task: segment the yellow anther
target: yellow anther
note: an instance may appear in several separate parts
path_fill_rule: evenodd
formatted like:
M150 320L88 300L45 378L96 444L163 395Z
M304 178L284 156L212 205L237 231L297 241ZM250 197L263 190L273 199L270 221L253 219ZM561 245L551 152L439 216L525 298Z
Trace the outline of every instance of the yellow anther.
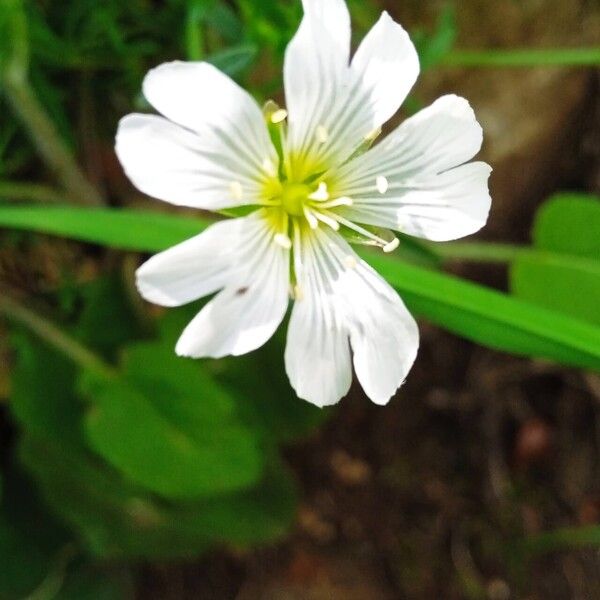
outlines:
M270 119L273 124L277 124L282 122L287 118L288 114L287 110L283 109L278 109L271 114Z
M379 193L383 195L384 194L388 191L389 187L389 183L386 177L384 176L378 176L376 179L376 186Z
M296 301L300 301L304 299L304 294L303 290L300 286L300 285L296 284L293 289L293 294L294 298Z

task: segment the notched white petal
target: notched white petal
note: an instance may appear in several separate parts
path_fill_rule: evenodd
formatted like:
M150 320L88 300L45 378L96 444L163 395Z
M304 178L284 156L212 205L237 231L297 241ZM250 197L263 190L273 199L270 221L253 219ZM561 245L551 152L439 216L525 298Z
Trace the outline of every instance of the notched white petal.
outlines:
M412 88L419 74L419 59L415 48L407 32L389 16L388 12L383 12L379 20L368 33L360 45L352 61L352 70L362 81L363 89L367 91L367 97L372 107L372 131L378 128L395 114ZM368 130L363 135L370 135Z
M299 396L318 406L334 404L348 391L351 381L350 350L351 345L356 374L368 397L377 404L386 404L404 380L415 359L418 346L418 330L415 322L394 290L353 252L346 242L334 233L320 230L302 235L301 248L304 274L301 284L304 291L304 300L294 305L291 317L285 356L286 368L291 383Z

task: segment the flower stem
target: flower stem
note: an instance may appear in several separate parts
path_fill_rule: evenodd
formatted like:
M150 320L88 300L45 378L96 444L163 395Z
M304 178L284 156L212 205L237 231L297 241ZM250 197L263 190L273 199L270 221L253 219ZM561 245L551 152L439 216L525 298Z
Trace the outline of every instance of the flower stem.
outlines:
M548 66L595 66L600 65L600 47L596 48L533 49L489 50L459 50L451 51L443 60L443 64L447 66L464 67L525 67Z
M479 242L454 242L440 243L424 242L423 246L444 261L464 260L467 261L489 263L509 263L513 261L521 254L531 251L529 247L510 244Z
M117 376L117 371L94 353L79 342L70 336L56 325L8 296L4 290L0 290L0 313L10 320L19 323L61 352L81 367L90 371L103 378L112 378Z

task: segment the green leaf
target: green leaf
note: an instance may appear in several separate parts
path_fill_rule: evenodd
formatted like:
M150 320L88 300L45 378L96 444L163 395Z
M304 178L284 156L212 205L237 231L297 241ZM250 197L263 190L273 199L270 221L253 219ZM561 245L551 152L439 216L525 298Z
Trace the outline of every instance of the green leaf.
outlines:
M476 284L451 276L425 270L417 267L397 262L387 256L372 253L366 258L400 293L411 311L430 320L448 330L488 347L521 355L548 358L571 365L600 369L600 329L580 320L530 304Z
M197 218L148 211L120 210L105 208L83 210L70 206L17 206L0 204L0 227L40 232L133 251L157 251L173 245L201 232L211 222Z
M125 343L141 336L141 329L136 321L136 317L127 298L122 282L117 277L101 277L82 286L79 291L83 305L77 320L75 332L78 339L98 352L112 358L117 350Z
M511 289L515 295L545 307L566 313L600 326L600 309L598 302L600 295L600 198L592 196L562 194L554 197L543 205L536 216L533 232L534 245L539 250L529 253L521 253L511 266L510 275Z
M39 340L32 341L30 337L21 332L15 332L12 336L12 345L16 352L16 363L13 370L11 400L9 404L10 411L20 425L29 431L59 439L65 443L72 442L76 443L80 438L78 429L83 407L74 395L73 384L76 370L72 363Z
M204 552L214 543L233 542L244 545L273 539L287 530L294 513L296 499L294 487L287 473L275 463L268 471L268 476L251 489L203 501L180 503L167 503L157 500L93 459L88 454L67 449L58 442L27 435L20 444L20 458L39 483L45 500L57 515L77 531L92 554L105 558L193 558Z
M593 195L560 193L551 198L541 207L536 216L533 232L534 244L538 248L600 260L600 197Z
M256 45L252 44L243 44L226 49L212 54L206 58L206 61L212 64L219 69L230 76L236 76L250 66L254 61L258 55L258 49Z
M259 478L262 468L262 457L254 434L233 415L233 401L202 370L198 364L178 359L171 348L161 344L147 344L130 350L125 367L125 377L114 380L98 379L88 374L82 381L81 389L92 405L86 418L85 427L89 443L97 452L134 482L168 498L192 498L213 495L250 486Z
M600 369L600 329L584 321L535 305L451 276L432 272L400 262L393 256L364 252L364 256L400 293L412 311L453 332L491 348L528 356L548 358L571 365ZM155 251L163 249L200 231L206 222L177 216L112 209L61 208L58 213L56 207L0 207L0 225L47 232L108 245L119 248ZM133 235L131 229L134 224L139 235ZM64 222L56 222L60 217L64 217Z

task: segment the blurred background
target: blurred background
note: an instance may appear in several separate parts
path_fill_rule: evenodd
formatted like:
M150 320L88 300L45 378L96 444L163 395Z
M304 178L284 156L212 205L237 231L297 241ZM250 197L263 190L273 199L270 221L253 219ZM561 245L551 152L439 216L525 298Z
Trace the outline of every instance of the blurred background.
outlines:
M272 98L284 105L281 77L283 53L302 16L299 0L0 0L0 318L0 379L0 599L398 599L600 599L600 377L591 370L491 350L420 319L423 345L407 383L385 409L371 405L357 385L336 408L321 411L294 397L283 371L283 331L261 350L244 357L214 361L182 361L172 353L176 336L198 306L166 311L143 303L133 287L133 273L145 256L39 233L57 226L47 212L25 225L14 216L21 206L105 206L173 213L165 204L141 196L125 179L112 148L118 119L132 111L151 111L140 92L146 70L169 59L209 60L250 90L261 103ZM440 265L453 274L504 291L596 326L600 325L600 56L600 6L596 0L402 0L349 0L356 43L385 9L408 30L419 49L423 73L396 123L448 92L468 97L485 131L482 159L492 164L492 216L478 240L503 243L505 250L529 244L540 206L559 206L556 239L567 239L565 254L585 254L586 278L550 269L459 252ZM570 245L587 239L584 250Z

